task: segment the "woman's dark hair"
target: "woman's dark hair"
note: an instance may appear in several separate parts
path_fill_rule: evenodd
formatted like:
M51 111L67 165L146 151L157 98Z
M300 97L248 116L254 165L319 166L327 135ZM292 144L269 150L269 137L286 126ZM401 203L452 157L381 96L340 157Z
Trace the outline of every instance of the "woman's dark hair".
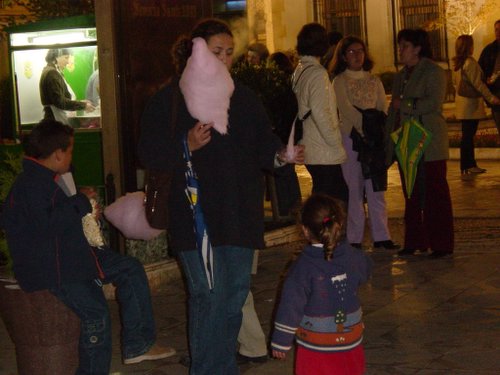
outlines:
M213 18L209 19L202 19L193 29L190 36L184 35L179 38L174 45L171 52L176 70L176 73L180 75L183 71L186 65L188 59L191 55L192 51L192 38L200 37L208 41L212 36L220 34L226 34L233 37L233 35L228 24L221 20Z
M268 60L268 61L272 62L281 70L288 74L292 74L294 70L294 68L292 63L289 58L285 53L281 52L276 52L272 54L271 54Z
M49 49L46 55L45 60L47 63L54 63L56 62L56 58L61 56L68 55L72 55L72 50L67 48L62 48L60 49Z
M341 32L337 31L331 31L327 34L328 36L328 38L329 46L333 46L337 45L342 38L343 38L343 34Z
M323 26L317 23L310 23L305 25L304 25L297 36L297 51L299 55L304 56L309 55L307 56L323 57L327 51L329 46L328 42L328 38L326 30Z
M348 66L346 61L345 56L349 47L353 44L358 43L362 45L364 52L365 56L364 61L362 68L366 71L370 71L374 65L373 61L369 55L365 42L361 38L354 36L347 36L341 40L338 44L333 58L328 68L329 73L331 76L335 76L341 73L346 70Z
M247 51L250 51L256 53L259 57L260 62L263 63L267 60L270 54L268 49L266 45L265 44L256 42L257 43L253 43L248 46Z
M70 140L73 136L74 132L73 128L69 126L52 119L44 119L37 124L30 133L23 138L23 146L25 155L37 159L46 159L56 150L61 149L64 151L70 146Z
M312 194L306 201L303 206L301 213L301 224L308 230L310 238L323 244L324 246L325 259L328 260L332 259L334 250L338 243L345 238L345 222L346 218L345 211L341 202L325 194Z
M467 58L471 56L472 54L474 44L473 37L470 35L463 34L458 37L455 44L455 55L452 59L454 66L454 71L460 70L463 66Z
M403 29L398 32L397 39L398 44L403 40L411 43L415 47L420 47L419 57L423 57L432 58L432 51L429 36L425 30L421 29Z

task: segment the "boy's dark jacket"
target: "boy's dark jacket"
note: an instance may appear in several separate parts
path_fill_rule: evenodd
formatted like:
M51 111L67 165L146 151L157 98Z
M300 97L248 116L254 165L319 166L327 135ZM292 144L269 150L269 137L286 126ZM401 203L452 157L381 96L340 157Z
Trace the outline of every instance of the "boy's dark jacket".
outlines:
M66 196L57 183L55 173L33 160L25 159L23 163L23 171L17 178L5 202L0 219L0 225L5 231L9 249L13 259L15 277L23 290L30 291L57 288L63 284L98 278L98 267L94 253L94 249L90 247L84 235L81 218L92 210L88 197L80 193L70 197Z

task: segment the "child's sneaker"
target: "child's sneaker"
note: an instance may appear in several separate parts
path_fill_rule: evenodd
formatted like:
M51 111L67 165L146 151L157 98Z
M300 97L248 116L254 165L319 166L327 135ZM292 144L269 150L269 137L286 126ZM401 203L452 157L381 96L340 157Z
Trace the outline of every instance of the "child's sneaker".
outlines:
M175 349L170 347L163 347L157 344L154 344L149 351L137 357L129 358L124 359L124 364L134 364L139 363L146 360L155 360L167 358L172 356L176 354Z

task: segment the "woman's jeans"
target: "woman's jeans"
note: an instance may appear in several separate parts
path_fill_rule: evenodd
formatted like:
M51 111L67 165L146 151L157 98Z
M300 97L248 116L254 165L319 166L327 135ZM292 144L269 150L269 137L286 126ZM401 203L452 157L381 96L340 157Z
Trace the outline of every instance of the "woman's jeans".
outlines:
M460 165L461 171L465 171L467 169L472 168L477 166L475 158L474 145L474 139L478 126L479 120L462 120L462 136L460 150Z
M254 253L253 249L229 246L214 247L214 288L209 290L207 279L198 251L184 251L179 253L179 258L184 272L189 293L189 325L188 329L191 360L190 375L238 375L239 371L236 363L237 337L240 329L242 317L242 308L249 292L251 267Z
M147 352L155 342L155 328L148 281L143 266L137 259L119 254L108 249L104 250L95 249L95 253L100 266L105 276L103 283L113 283L116 287L116 297L120 305L122 325L122 353L124 358L134 358ZM112 353L111 330L111 323L108 305L102 290L102 284L100 280L91 281L64 285L60 288L50 290L55 296L75 312L80 319L79 364L77 374L109 375Z

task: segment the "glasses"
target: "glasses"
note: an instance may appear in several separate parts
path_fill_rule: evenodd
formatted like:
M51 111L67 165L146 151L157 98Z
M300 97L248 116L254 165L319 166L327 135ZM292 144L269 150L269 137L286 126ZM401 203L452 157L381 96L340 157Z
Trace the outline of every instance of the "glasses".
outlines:
M360 48L362 49L350 49L346 51L346 55L347 54L351 56L364 54L365 53L364 49Z

